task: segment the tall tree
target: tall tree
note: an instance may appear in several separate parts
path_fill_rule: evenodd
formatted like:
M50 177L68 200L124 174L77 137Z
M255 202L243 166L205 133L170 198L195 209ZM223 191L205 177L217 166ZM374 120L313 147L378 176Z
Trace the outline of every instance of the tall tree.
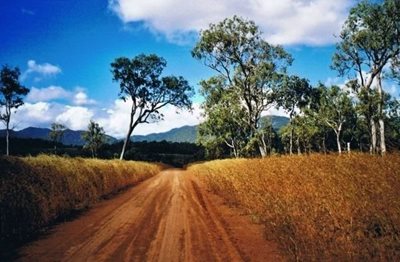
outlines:
M301 78L297 76L291 76L289 77L285 77L283 82L280 88L276 91L277 107L283 108L289 115L290 120L289 124L291 128L289 136L289 153L292 154L293 152L293 128L292 121L298 111L300 110L308 104L311 98L312 91L312 87L309 83L307 79Z
M341 143L341 137L343 129L345 124L350 124L350 120L354 119L355 113L352 101L348 93L342 90L337 86L333 86L329 88L324 87L322 84L319 88L321 92L320 100L320 104L318 110L318 117L330 128L334 131L336 135L336 139L337 147L339 154L342 152Z
M100 147L104 144L105 140L105 133L103 127L102 127L97 123L92 120L91 120L88 125L88 129L82 133L82 138L87 142L84 146L85 149L89 149L91 152L93 158L97 157L97 153Z
M51 124L51 129L49 135L50 140L52 140L54 145L54 154L57 154L57 144L61 143L65 132L66 131L66 127L62 124L54 122L54 123Z
M370 123L371 133L371 145L372 151L376 152L376 119L378 119L380 134L380 150L383 155L386 151L385 134L383 107L384 109L384 94L382 84L382 75L385 68L391 64L396 66L399 58L400 50L400 2L396 0L384 0L383 2L369 1L363 1L352 8L340 34L340 41L337 45L336 52L333 58L333 68L337 69L341 76L349 74L358 79L356 87L359 94L365 95L369 95L375 81L376 87L379 96L379 100L377 106L377 112L366 116Z
M235 91L231 89L224 89L226 82L222 77L213 77L208 80L200 82L201 88L201 94L205 97L205 101L202 106L204 110L205 121L199 125L199 142L206 147L224 144L229 148L234 157L242 156L245 145L246 137L246 133L245 131L247 127L245 122L246 116L240 105L240 101ZM214 139L214 142L209 141Z
M286 73L287 66L291 64L292 60L291 56L281 47L272 45L263 40L262 33L254 22L245 20L239 17L235 16L231 18L228 18L217 24L211 24L208 29L201 32L199 40L192 51L192 56L197 59L203 61L204 64L215 71L227 81L226 88L235 89L240 99L240 104L246 113L246 120L249 132L248 141L252 141L257 132L259 126L261 114L265 111L273 106L274 100L272 94L272 88L279 84ZM264 154L263 143L259 141L258 146L262 155Z
M120 88L119 96L124 102L129 101L131 105L128 130L121 153L120 158L122 161L133 131L139 124L146 123L162 120L164 115L159 110L168 105L172 105L180 109L186 109L191 110L192 103L190 99L194 92L193 87L190 86L187 80L182 77L170 76L160 77L167 63L164 59L153 54L149 55L142 54L130 59L123 57L118 58L111 64L113 77L113 80L119 82Z
M17 109L19 107L24 104L23 97L27 95L30 90L21 85L19 81L20 71L17 67L15 68L11 68L6 65L2 67L0 74L0 109L2 109L0 112L0 120L5 124L6 128L6 155L9 155L9 138L10 122L13 109Z

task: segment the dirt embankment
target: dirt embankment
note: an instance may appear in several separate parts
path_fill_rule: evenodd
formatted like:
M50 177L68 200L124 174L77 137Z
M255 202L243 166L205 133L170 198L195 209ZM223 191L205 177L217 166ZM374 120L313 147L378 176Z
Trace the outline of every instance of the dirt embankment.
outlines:
M282 260L277 253L277 246L264 239L262 227L250 223L246 217L242 216L224 205L221 199L207 192L195 178L181 170L167 170L120 195L113 199L104 201L76 220L57 226L45 237L24 247L19 250L19 260L24 261L208 261L273 261Z

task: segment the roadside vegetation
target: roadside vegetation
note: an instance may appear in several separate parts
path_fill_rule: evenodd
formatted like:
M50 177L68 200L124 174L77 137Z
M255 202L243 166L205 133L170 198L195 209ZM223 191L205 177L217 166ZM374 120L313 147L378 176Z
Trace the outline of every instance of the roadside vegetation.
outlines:
M339 155L323 155L315 154L306 156L292 156L272 157L264 159L252 159L218 160L190 166L188 170L203 179L213 192L223 197L230 205L239 206L257 222L265 225L265 234L267 238L277 242L282 252L292 260L301 261L394 261L400 259L400 154L389 154L385 158L363 154Z
M86 209L102 198L155 175L163 169L162 165L143 162L108 160L100 160L76 158L64 158L53 156L43 156L18 158L12 157L0 158L0 246L4 247L6 243L22 241L33 235L39 230L58 219L62 219L72 213Z

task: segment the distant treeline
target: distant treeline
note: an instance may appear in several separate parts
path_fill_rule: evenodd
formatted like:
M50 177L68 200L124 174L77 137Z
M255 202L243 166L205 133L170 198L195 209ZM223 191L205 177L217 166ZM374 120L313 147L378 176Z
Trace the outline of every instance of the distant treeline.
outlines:
M127 150L125 158L127 160L136 160L154 162L160 162L171 165L180 167L192 162L200 161L204 160L204 151L203 147L192 143L180 143L163 141L159 142L150 142L144 141L131 143ZM35 156L41 154L55 154L54 148L55 146L54 142L40 139L11 138L12 147L10 149L10 154L17 156L26 156L30 155ZM73 157L92 157L91 152L81 146L74 146L57 143L57 155ZM112 144L104 144L99 148L98 157L104 159L111 159L118 158L123 141ZM5 139L0 139L0 154L5 154Z

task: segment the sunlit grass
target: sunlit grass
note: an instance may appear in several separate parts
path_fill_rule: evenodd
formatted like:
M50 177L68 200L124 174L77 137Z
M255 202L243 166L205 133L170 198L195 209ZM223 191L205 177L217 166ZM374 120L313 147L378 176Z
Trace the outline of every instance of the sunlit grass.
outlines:
M99 160L76 158L64 158L44 155L37 157L15 158L0 158L0 243L9 239L18 240L24 239L28 236L49 223L74 211L85 209L101 198L128 186L139 182L156 174L163 168L161 165L142 162L111 160Z
M329 260L400 260L400 155L389 155L383 158L381 157L359 154L343 156L332 155L288 156L249 160L243 159L214 161L191 166L189 170L204 179L213 191L223 197L231 204L239 205L256 221L265 224L266 237L277 242L285 253L293 260L312 260L316 261Z

